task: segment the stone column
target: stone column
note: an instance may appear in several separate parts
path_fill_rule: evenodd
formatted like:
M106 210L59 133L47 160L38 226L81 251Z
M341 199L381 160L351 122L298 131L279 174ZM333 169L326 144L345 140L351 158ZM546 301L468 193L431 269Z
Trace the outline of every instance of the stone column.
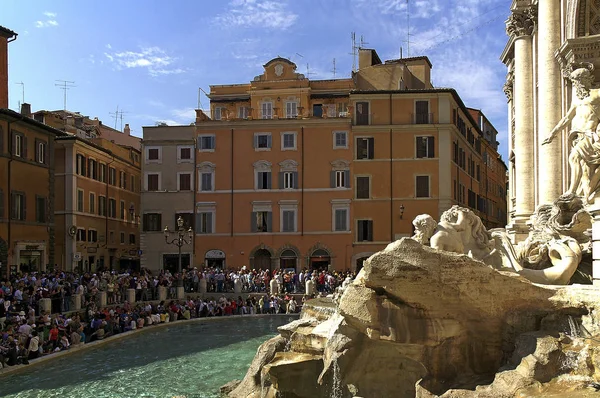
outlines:
M72 305L73 303L72 309L73 311L77 311L81 310L81 294L73 294L72 297Z
M136 300L136 289L127 289L126 296L126 301L131 304L135 304Z
M43 312L50 314L51 312L52 307L51 306L51 299L47 298L43 298L39 300L39 307L40 313Z
M546 0L538 2L537 59L538 93L537 105L538 111L537 138L539 153L537 166L539 185L539 204L551 203L563 193L562 156L562 135L558 135L551 144L540 145L561 118L561 73L560 66L555 56L555 51L561 46L560 23L560 0Z
M178 286L176 289L177 300L181 300L185 298L185 291L183 286Z
M205 278L201 278L199 282L199 291L201 294L205 294L207 291L207 282Z
M158 286L158 300L161 301L165 301L167 298L167 288L164 286Z
M535 24L535 13L533 7L525 10L513 12L507 22L507 34L515 36L514 47L514 76L513 99L515 106L515 141L514 149L515 153L516 187L515 221L517 229L525 229L525 225L535 208L534 171L534 116L533 101L534 95L533 74L532 35Z
M98 307L101 308L106 307L107 303L107 293L104 291L100 291L97 293L98 301Z

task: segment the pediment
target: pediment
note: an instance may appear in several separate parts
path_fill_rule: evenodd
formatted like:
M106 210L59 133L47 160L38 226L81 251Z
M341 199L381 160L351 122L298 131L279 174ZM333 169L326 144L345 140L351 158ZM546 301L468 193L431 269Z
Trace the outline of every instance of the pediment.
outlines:
M345 169L349 168L350 165L350 161L343 159L336 159L338 160L331 161L331 164L334 169Z

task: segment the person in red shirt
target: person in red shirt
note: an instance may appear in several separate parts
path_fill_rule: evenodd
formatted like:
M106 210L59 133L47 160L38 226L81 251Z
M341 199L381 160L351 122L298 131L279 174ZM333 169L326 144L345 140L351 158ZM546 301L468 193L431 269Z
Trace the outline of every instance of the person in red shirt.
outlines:
M54 350L58 345L58 336L59 332L58 328L56 324L52 324L52 326L49 332L49 340L51 343Z

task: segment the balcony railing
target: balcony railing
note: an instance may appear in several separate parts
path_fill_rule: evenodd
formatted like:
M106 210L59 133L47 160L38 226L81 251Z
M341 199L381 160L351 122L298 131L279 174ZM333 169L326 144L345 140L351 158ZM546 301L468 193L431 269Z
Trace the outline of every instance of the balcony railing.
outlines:
M412 114L412 123L415 124L430 124L434 123L434 117L433 113L415 113L417 114Z

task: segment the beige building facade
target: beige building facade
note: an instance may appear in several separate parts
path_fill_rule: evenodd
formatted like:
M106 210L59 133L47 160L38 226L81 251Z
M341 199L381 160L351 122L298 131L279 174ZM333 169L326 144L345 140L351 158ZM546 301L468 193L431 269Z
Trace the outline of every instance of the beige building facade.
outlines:
M176 221L179 216L183 218L185 230L195 226L195 203L196 169L195 126L155 126L143 128L143 158L142 171L143 181L141 199L142 229L141 242L141 266L153 270L168 269L172 272L178 268L178 249L176 245L166 243L163 231L166 226L172 231L176 230ZM194 240L182 246L182 264L184 268L194 264Z
M572 71L583 66L594 65L595 82L600 81L600 6L596 0L513 0L511 7L511 14L507 22L507 32L509 39L501 57L508 69L505 91L508 99L509 131L509 230L517 241L525 237L528 230L527 221L537 206L552 202L568 189L570 177L568 158L571 145L565 132L548 144L542 144L570 107L575 94L572 82L569 77Z

